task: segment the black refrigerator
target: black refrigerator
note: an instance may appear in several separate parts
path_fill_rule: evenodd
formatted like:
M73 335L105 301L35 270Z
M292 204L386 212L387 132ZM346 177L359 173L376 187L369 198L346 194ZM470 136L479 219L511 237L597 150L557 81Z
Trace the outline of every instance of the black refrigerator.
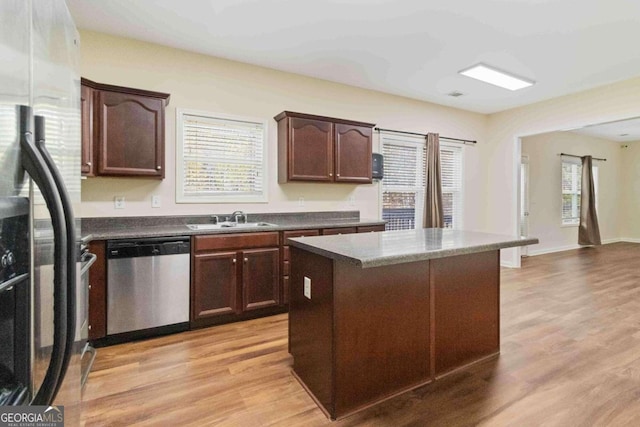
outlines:
M79 36L64 0L1 0L0 8L0 162L0 405L63 405L67 425L78 424L81 401L81 355L86 343L86 291L78 282L80 222L78 218L80 199L81 114L80 109Z

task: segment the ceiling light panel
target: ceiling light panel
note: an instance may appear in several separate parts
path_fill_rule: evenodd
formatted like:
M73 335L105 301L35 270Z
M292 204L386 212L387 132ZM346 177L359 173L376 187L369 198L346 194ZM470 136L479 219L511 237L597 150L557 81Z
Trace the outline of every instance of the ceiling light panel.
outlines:
M459 71L459 74L469 77L497 86L514 91L517 90L532 86L536 82L524 79L488 66L484 64L478 64L469 68Z

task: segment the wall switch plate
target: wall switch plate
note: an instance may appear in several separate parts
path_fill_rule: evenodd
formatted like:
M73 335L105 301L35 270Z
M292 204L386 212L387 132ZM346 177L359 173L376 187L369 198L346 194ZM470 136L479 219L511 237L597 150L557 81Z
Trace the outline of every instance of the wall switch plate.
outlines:
M300 207L304 207L305 205L305 201L304 197L299 197L298 200L298 206Z
M349 198L349 205L351 206L355 206L355 195L350 195Z
M124 209L125 207L125 197L123 196L115 196L114 201L114 208L117 209Z
M151 201L152 208L160 208L161 206L161 199L159 195L153 195Z
M311 279L305 276L304 279L304 296L309 299L311 299Z

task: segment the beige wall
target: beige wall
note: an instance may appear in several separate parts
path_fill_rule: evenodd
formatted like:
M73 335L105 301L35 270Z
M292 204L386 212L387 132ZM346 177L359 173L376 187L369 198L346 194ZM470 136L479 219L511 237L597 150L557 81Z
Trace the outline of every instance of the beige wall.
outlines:
M640 145L640 141L635 141L629 143L621 144L622 162L622 168L621 177L624 193L621 198L620 209L620 234L622 239L626 241L631 241L640 242Z
M491 149L483 151L481 161L487 170L485 199L487 208L479 212L479 221L483 224L485 230L508 234L517 234L519 211L518 202L518 182L520 151L519 138L532 135L560 130L572 129L595 123L599 123L640 116L640 77L567 96L489 115L486 145ZM518 249L502 250L502 261L509 265L519 265Z
M276 163L276 128L272 117L284 109L376 123L380 127L419 132L438 132L442 135L479 140L476 147L465 147L465 228L512 235L518 233L518 180L520 152L519 137L580 127L584 125L640 116L640 77L630 80L490 115L483 115L315 79L92 32L81 31L81 72L84 77L100 82L172 93L167 115L167 178L162 181L140 179L94 178L82 181L82 216L100 216L223 213L238 209L249 212L319 210L360 210L365 218L379 215L378 185L278 184L274 169L269 179L269 203L242 205L175 205L175 108L183 108L266 118L270 120L269 141L270 151L268 160L272 169ZM518 249L502 251L503 262L509 265L519 265ZM113 209L113 198L116 194L126 196L127 206L123 211ZM161 196L163 209L151 209L150 200L155 193ZM306 198L306 206L298 207L298 197ZM356 198L353 206L348 202L351 195Z
M363 217L376 218L380 213L378 184L365 185L301 183L278 185L276 172L277 132L274 116L284 110L296 111L375 123L380 127L418 132L437 132L446 136L479 140L478 147L466 147L465 165L467 172L466 204L469 214L464 223L470 228L479 228L473 213L481 183L476 177L485 173L478 159L484 157L487 116L292 74L98 33L81 31L81 75L98 82L171 93L171 100L167 112L166 135L166 178L162 181L145 179L109 178L89 178L82 182L82 217L111 216L226 213L239 209L249 212L279 212L333 210L360 210ZM176 108L198 110L269 119L269 203L263 204L175 204L175 126ZM115 195L126 197L126 209L114 210L113 201ZM151 195L161 195L162 209L151 208ZM305 207L298 206L299 197L305 197ZM373 151L378 148L376 134ZM351 205L349 196L354 196L355 202Z
M621 237L620 220L621 205L625 191L622 187L622 150L619 143L613 141L581 135L569 132L554 132L522 138L522 154L528 156L529 164L529 235L539 238L541 244L530 246L529 255L578 248L578 226L561 226L562 197L561 188L561 157L557 154L564 153L579 155L591 155L598 158L605 158L605 162L593 162L598 166L597 207L602 242L617 240Z

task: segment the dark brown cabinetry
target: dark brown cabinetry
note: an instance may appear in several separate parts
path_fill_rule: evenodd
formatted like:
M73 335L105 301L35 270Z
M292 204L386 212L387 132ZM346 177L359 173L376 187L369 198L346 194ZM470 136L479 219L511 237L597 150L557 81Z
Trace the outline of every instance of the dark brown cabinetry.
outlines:
M357 227L357 233L374 232L385 231L385 226L386 225L382 224L381 225L365 226L361 226Z
M357 228L355 227L341 227L339 228L327 228L322 230L322 235L335 235L350 234L357 233Z
M268 310L281 307L281 294L279 268L280 262L277 232L266 232L231 235L206 235L193 237L192 252L191 303L191 326L197 327L226 322L268 313Z
M164 132L165 108L169 100L169 94L102 84L82 79L82 99L83 173L88 176L137 176L163 179L165 172L165 137Z
M106 241L93 241L89 243L89 251L97 256L95 263L89 270L89 291L88 336L89 340L97 340L106 337L106 296L107 292L106 285L107 274L106 269Z
M199 254L194 255L192 286L192 319L200 319L215 316L235 313L237 309L237 267L237 252L216 252L214 253Z
M372 128L373 124L285 111L274 117L278 124L278 175L280 183L295 181L332 182L371 183Z
M320 229L310 229L307 230L284 231L281 235L281 243L282 253L281 257L282 261L282 277L281 281L282 285L282 300L285 305L289 303L289 286L290 262L290 248L287 243L287 239L292 238L310 236L316 236L320 235Z

